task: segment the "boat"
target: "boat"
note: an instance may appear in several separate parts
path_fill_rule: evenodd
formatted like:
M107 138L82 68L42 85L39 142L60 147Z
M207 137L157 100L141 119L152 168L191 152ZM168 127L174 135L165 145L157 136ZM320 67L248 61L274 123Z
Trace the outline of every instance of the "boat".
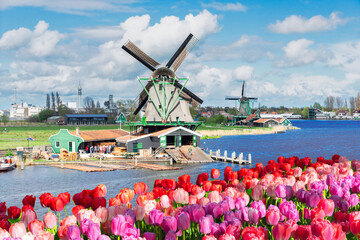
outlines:
M10 171L16 168L16 162L14 158L6 157L4 158L0 158L0 172Z

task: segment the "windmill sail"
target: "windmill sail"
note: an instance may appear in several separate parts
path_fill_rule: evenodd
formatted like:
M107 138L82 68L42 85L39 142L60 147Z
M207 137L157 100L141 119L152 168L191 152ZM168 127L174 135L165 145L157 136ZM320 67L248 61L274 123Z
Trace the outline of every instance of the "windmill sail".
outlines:
M173 67L173 70L176 71L183 61L188 53L190 52L197 43L198 41L199 40L190 33L188 36L166 65L167 68Z
M130 41L129 41L124 45L122 47L123 49L135 58L142 63L151 70L154 71L155 71L157 66L160 65L160 64L145 53L141 50L134 44Z

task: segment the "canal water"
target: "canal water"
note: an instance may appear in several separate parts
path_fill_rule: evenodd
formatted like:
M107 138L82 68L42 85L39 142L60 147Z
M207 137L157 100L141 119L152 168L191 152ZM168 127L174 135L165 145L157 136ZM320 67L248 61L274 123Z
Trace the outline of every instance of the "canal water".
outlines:
M134 183L144 181L152 188L155 179L168 178L177 178L183 174L191 174L191 181L195 183L197 174L205 171L209 173L213 167L222 170L227 166L232 166L234 170L239 170L242 166L234 164L218 162L204 164L184 165L182 170L166 171L161 172L141 169L133 170L123 170L108 172L98 172L90 173L45 166L36 166L26 167L23 171L19 169L4 173L0 173L0 202L6 201L8 206L22 206L22 200L25 195L33 195L37 197L35 209L41 217L47 210L41 208L38 198L43 192L49 192L56 195L62 192L68 192L72 195L85 189L92 189L101 183L106 185L108 190L106 199L115 197L121 189L126 187L133 188ZM254 165L258 162L265 163L271 159L275 159L279 156L298 156L302 158L308 156L314 159L319 156L329 158L334 154L339 154L345 156L349 159L360 159L360 121L307 121L297 120L292 123L302 130L292 130L282 134L235 136L227 136L219 139L203 140L202 147L206 150L227 150L229 154L234 151L238 154L242 152L246 155L251 152Z

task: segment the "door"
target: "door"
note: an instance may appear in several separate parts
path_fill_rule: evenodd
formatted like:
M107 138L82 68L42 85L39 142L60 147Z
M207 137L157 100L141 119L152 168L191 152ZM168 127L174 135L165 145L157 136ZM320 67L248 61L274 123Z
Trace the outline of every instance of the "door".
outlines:
M178 146L181 147L182 145L182 137L183 136L179 135L179 142Z
M75 152L75 142L69 142L69 149L68 147L69 152Z
M160 146L164 148L166 148L167 145L166 140L166 136L161 136L160 139Z
M193 135L193 146L196 147L197 146L196 137L197 136Z

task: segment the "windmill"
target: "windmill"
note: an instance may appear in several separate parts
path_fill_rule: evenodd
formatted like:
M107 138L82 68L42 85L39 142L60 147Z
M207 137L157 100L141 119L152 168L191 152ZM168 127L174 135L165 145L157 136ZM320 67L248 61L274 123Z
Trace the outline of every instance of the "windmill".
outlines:
M133 43L129 41L122 46L124 50L152 71L152 72L149 78L137 78L143 89L138 98L138 105L134 112L135 116L145 107L145 112L143 116L142 125L148 125L152 124L159 126L178 125L191 126L192 129L196 128L197 124L193 119L190 112L190 104L195 107L203 102L201 99L185 87L189 79L187 78L178 78L175 73L182 63L187 55L196 44L198 41L191 33L188 36L168 62L165 66L162 66L156 61L141 50Z
M245 88L245 81L243 81L242 88L241 97L234 97L228 96L224 99L227 100L235 100L239 102L239 113L240 117L244 118L248 117L251 113L251 109L250 102L255 101L259 98L247 97L244 96Z

